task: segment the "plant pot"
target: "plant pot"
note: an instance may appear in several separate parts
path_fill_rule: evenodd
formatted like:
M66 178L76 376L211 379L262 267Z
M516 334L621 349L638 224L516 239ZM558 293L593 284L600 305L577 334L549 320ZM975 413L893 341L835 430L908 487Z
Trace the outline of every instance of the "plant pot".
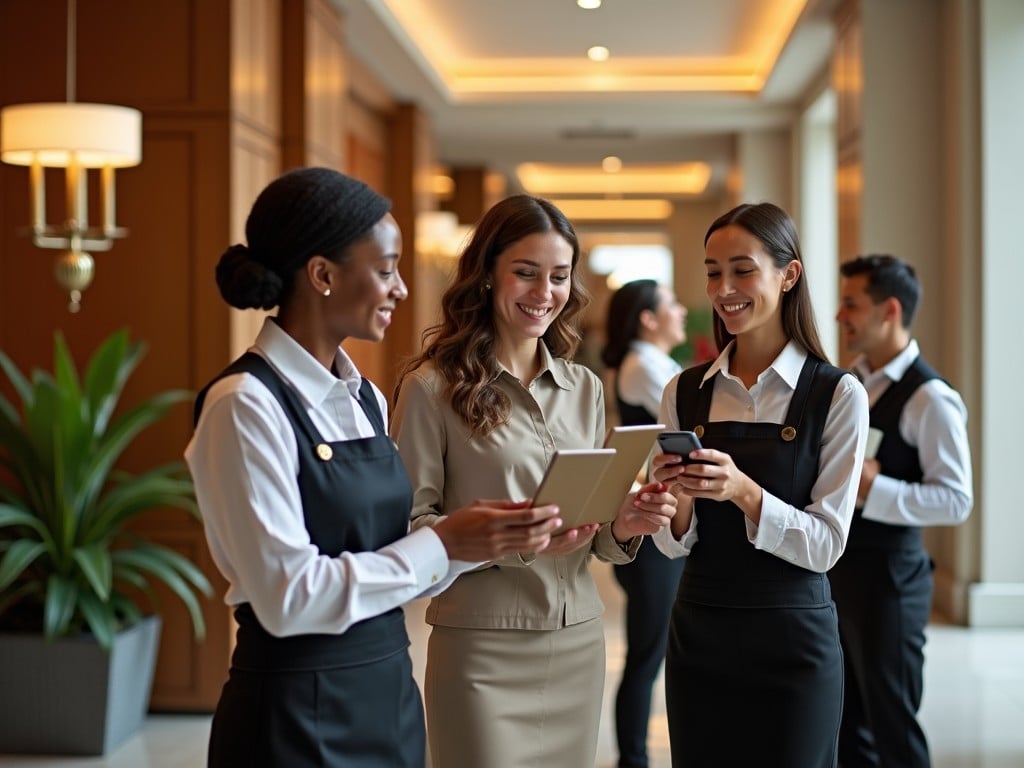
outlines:
M114 749L140 728L146 714L152 685L161 625L160 617L151 616L117 634L110 653L103 650L90 635L46 641L42 636L22 633L0 633L0 749L0 753L103 755Z

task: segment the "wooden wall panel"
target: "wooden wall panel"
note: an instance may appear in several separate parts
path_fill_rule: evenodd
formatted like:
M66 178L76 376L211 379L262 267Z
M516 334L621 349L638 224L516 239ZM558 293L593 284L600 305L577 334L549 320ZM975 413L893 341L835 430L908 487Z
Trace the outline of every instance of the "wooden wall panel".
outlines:
M342 24L339 15L323 0L311 0L307 16L307 39L309 44L306 52L307 66L306 84L308 128L307 163L342 170L345 166L345 128L343 108L347 89L346 60Z
M149 351L125 392L125 406L168 387L196 389L222 368L229 355L229 316L213 281L213 267L230 238L230 140L228 88L231 14L228 0L175 0L154 4L123 0L78 0L78 97L82 100L125 104L143 109L143 156L141 166L117 171L118 221L130 234L109 252L96 254L96 280L84 293L82 312L71 316L51 273L55 252L36 249L14 229L27 220L27 175L24 169L0 165L0 345L20 366L49 365L53 331L62 330L80 363L113 330L127 325L133 338L147 342ZM0 104L63 99L64 92L64 23L67 5L61 0L5 0L0 6ZM206 643L194 643L185 611L170 598L161 601L164 629L152 706L156 708L208 710L214 705L225 675L230 647L228 617L220 584L216 596L203 604L209 630ZM130 472L180 458L192 430L190 408L183 404L166 420L142 435L122 463ZM134 529L193 557L215 582L219 580L209 560L200 523L176 510L153 510ZM51 222L62 218L61 174L53 172L48 180L55 202ZM260 120L274 123L272 106Z
M225 0L165 0L159 2L134 2L130 0L77 0L78 52L78 100L104 101L160 111L189 111L224 110L228 93L229 5ZM49 28L49 36L60 36L64 24L53 21ZM55 18L62 21L66 16L65 3L59 2Z
M221 299L212 275L224 248L243 239L245 217L258 191L290 163L289 146L298 146L302 158L349 170L393 198L407 237L411 237L416 167L414 150L396 167L389 101L361 67L352 88L370 108L350 110L346 66L341 23L328 0L164 0L158 4L129 0L78 0L78 98L134 106L143 110L143 164L117 173L118 222L131 232L108 253L96 254L97 277L85 293L82 312L71 316L51 273L54 253L33 248L15 229L28 221L27 171L0 164L0 345L20 366L49 365L53 331L62 329L79 361L114 329L125 325L151 348L126 394L126 402L173 386L198 390L249 341L262 316L231 312ZM233 631L229 613L223 602L224 585L210 561L200 524L178 511L155 510L136 529L194 558L215 584L216 595L203 604L209 635L204 643L193 643L186 613L170 599L160 602L165 623L152 706L156 709L208 711L214 706L227 671ZM0 5L0 104L63 99L65 0L1 0ZM124 465L136 469L179 458L192 432L189 408L184 405L140 441ZM391 382L380 372L393 366L394 347L376 346L361 367L389 392ZM296 56L302 76L300 112L293 114L289 102ZM300 46L288 47L289 19L297 4L302 18ZM406 327L394 339L399 348L410 349L412 328ZM50 194L61 206L61 176L53 173ZM417 116L410 114L404 124L415 142ZM299 134L289 134L292 115L299 114ZM349 118L363 121L352 129ZM326 71L326 78L306 76Z
M279 0L232 0L230 75L230 101L233 120L245 123L265 135L279 137L281 121L281 29L282 15Z
M284 12L278 0L235 0L236 22L232 27L232 34L237 42L232 59L232 92L230 190L230 236L217 255L230 244L245 242L245 223L252 204L260 191L282 171L281 135L282 129L282 84L286 81L282 72L282 48L284 41L281 28ZM222 366L239 355L252 344L268 312L229 309L230 325L229 353Z
M347 57L345 52L342 19L327 0L284 0L282 25L283 121L282 139L284 168L318 165L343 170L345 166L345 102L347 87Z
M230 243L245 242L245 223L252 204L262 189L281 172L281 154L278 142L241 124L236 124L235 139L232 143L231 185L232 191ZM229 358L233 359L243 353L254 341L263 323L265 317L273 313L260 310L238 310L231 308L230 350Z

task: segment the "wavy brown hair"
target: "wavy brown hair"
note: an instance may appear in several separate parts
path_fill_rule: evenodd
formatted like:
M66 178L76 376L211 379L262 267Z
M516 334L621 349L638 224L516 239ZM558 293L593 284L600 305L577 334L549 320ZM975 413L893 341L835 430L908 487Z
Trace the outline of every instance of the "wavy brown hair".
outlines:
M512 402L494 383L498 368L495 350L496 336L492 295L488 285L499 256L511 246L529 235L556 232L572 247L570 290L567 303L542 338L553 356L572 359L581 341L579 316L589 303L589 296L576 274L580 253L578 238L571 224L561 211L549 201L528 195L514 195L497 203L485 213L460 257L454 281L441 298L442 321L423 332L423 350L403 366L395 390L396 402L405 376L430 360L445 383L444 395L474 435L485 435L508 422Z
M806 280L806 269L802 259L800 246L795 224L785 211L772 203L763 202L758 204L742 204L722 215L711 224L704 237L704 246L715 231L730 225L739 226L760 241L778 269L783 270L791 261L799 261L804 268L793 287L782 295L782 324L785 335L799 344L809 353L828 363L828 358L821 345ZM716 343L720 352L735 337L729 333L716 311L713 315L713 326Z

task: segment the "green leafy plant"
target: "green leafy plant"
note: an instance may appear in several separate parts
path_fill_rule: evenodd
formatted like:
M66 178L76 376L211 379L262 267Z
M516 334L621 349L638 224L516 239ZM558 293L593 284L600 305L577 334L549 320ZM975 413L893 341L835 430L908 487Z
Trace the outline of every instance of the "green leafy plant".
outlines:
M201 571L178 552L148 541L126 528L137 515L158 507L179 508L198 516L192 483L183 462L174 462L135 476L114 468L119 458L143 430L163 418L173 406L189 398L188 391L164 391L114 416L123 388L146 350L142 343L129 342L126 329L111 335L93 354L81 379L61 333L55 336L53 374L35 369L27 379L1 350L0 365L21 401L20 412L0 393L0 622L43 632L49 639L89 630L103 647L109 648L115 633L143 616L135 600L140 591L152 595L152 581L163 582L187 607L197 639L206 633L198 594L211 595L211 586Z

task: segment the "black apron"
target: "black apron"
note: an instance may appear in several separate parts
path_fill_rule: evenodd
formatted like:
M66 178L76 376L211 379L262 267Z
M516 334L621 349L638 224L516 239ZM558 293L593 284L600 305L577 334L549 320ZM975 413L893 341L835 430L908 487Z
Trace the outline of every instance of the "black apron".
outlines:
M825 574L814 573L754 547L747 539L743 512L731 502L696 500L698 541L688 556L672 618L666 663L666 696L673 766L691 768L746 766L789 768L834 768L843 694L843 666L835 609ZM739 468L770 493L800 509L807 507L817 474L821 436L836 384L844 372L809 356L804 365L784 423L708 422L714 379L698 387L708 365L685 371L678 385L680 428L697 430L704 446L729 453Z
M277 637L264 630L249 604L241 604L234 612L239 625L231 669L213 719L209 752L209 766L259 766L287 768L326 766L333 768L423 768L425 757L422 703L413 677L403 613L400 607L354 625L341 635L317 634ZM343 552L373 551L407 535L412 489L394 444L388 436L372 388L364 378L360 390L360 403L376 431L375 437L330 443L323 441L298 397L261 356L248 352L220 375L246 371L258 377L278 399L292 423L299 448L299 485L306 528L321 554L335 558ZM205 389L197 399L196 414L201 410Z

